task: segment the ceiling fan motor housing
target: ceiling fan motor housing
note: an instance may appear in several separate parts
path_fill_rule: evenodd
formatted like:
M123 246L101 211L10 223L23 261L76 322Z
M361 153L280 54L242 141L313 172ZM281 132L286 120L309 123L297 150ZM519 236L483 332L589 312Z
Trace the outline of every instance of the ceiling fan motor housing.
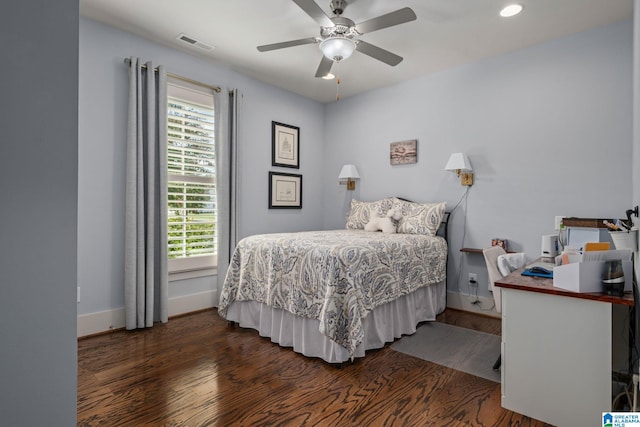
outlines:
M360 35L355 28L355 23L351 20L347 18L339 16L332 17L331 19L335 26L329 27L321 27L321 37L334 37L336 36L352 38Z

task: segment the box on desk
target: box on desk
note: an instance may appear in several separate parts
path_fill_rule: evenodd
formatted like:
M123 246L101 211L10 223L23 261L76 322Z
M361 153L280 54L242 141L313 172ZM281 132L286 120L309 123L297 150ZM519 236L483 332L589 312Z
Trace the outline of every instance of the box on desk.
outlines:
M585 262L578 262L557 266L553 270L553 286L559 288L571 291L583 293L596 292L603 292L602 276L604 272L606 261L587 261ZM625 281L624 291L632 291L632 281L633 271L632 262L623 260L622 265Z

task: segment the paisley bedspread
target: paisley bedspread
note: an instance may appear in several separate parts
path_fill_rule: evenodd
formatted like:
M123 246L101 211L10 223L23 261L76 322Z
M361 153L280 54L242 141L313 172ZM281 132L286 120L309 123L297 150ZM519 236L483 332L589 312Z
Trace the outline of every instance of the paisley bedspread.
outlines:
M220 298L219 313L224 317L228 306L235 301L254 300L296 315L319 320L320 332L347 349L351 356L363 338L362 319L374 308L412 292L420 287L437 283L446 278L447 243L443 238L412 234L390 234L357 230L332 230L291 233L266 234L247 237L239 242L232 257Z

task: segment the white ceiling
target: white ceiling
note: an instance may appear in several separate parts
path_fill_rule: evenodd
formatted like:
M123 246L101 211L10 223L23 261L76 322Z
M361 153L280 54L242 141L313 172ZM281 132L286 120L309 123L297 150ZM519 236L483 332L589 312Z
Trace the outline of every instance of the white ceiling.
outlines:
M558 37L623 20L632 18L633 0L514 0L524 5L524 11L515 17L506 19L497 15L500 8L511 1L501 0L350 0L343 15L357 23L408 6L417 14L417 20L363 35L361 39L402 56L404 60L394 68L358 52L331 69L340 77L340 98L348 96L536 44ZM259 53L255 46L319 35L319 25L291 0L80 0L81 15L175 48L210 59L257 79L322 102L330 102L336 100L336 82L313 77L322 57L319 48L312 44ZM188 46L175 38L182 33L216 48L209 52ZM318 4L330 17L329 0L317 0Z

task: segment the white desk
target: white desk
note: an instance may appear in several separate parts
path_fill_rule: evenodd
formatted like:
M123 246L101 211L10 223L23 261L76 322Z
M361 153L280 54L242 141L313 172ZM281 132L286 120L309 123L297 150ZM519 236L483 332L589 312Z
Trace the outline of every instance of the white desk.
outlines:
M612 304L634 305L633 296L627 296L622 299L602 294L579 294L552 287L553 280L522 276L520 269L496 283L502 290L502 407L560 427L580 427L601 425L602 412L611 410L612 394Z

